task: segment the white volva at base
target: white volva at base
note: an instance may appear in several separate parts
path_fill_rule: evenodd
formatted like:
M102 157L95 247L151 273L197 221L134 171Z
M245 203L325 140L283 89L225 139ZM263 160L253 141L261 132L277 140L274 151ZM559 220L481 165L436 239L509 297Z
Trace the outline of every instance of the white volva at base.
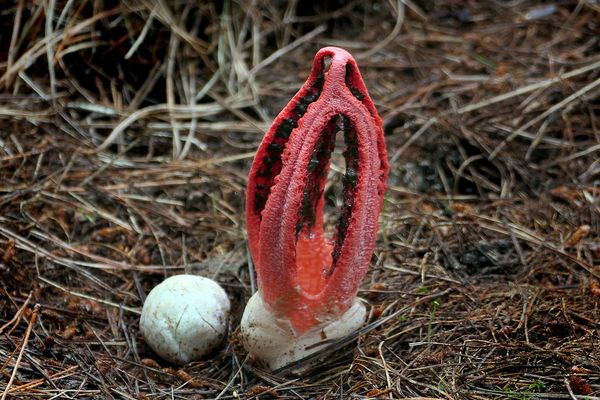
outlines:
M286 365L303 358L322 349L329 341L341 338L357 330L364 324L366 317L366 308L360 300L356 299L351 307L341 316L312 329L301 336L297 336L292 329L289 320L276 318L266 306L257 292L249 300L244 312L241 323L241 329L243 344L248 352L272 370L278 369Z

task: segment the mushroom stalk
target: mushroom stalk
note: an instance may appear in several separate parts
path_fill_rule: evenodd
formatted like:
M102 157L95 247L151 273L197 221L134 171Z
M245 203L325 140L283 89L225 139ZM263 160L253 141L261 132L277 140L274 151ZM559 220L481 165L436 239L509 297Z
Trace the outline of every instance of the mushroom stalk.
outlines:
M359 328L364 322L366 313L363 304L354 300L368 267L375 243L388 171L388 164L381 120L367 92L355 61L347 51L333 47L325 47L316 54L308 80L277 117L258 148L249 176L246 197L246 219L250 249L256 268L259 291L249 302L244 313L241 327L244 343L249 352L272 368L277 368L320 349L315 344L323 340L341 337ZM343 182L343 206L332 238L327 237L323 224L324 190L337 131L343 132L345 145L344 155L346 166ZM330 58L329 70L325 68L325 57Z

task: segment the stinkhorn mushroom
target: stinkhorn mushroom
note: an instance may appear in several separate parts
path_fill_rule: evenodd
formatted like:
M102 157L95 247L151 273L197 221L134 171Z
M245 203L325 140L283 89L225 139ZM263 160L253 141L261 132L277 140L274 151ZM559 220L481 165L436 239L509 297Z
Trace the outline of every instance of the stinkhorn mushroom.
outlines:
M241 328L243 342L249 353L273 370L321 349L319 343L327 339L339 338L357 329L364 323L366 312L364 305L355 296L366 273L373 252L389 167L381 120L366 89L356 63L349 53L340 48L326 47L316 53L308 80L276 118L259 147L249 174L246 196L246 218L249 246L256 270L259 290L249 301L243 314ZM345 173L343 177L343 204L332 239L327 237L323 224L324 190L337 131L343 132L345 147ZM329 69L325 64L326 57L330 59Z

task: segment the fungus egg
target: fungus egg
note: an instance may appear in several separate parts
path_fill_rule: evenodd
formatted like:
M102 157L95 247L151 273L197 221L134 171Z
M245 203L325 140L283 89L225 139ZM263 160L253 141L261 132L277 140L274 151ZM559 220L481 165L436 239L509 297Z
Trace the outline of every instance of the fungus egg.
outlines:
M147 344L163 359L173 364L182 365L201 358L211 352L222 343L226 335L228 318L230 309L230 302L226 293L220 285L211 279L193 275L177 275L168 278L151 290L144 303L140 321L140 330Z

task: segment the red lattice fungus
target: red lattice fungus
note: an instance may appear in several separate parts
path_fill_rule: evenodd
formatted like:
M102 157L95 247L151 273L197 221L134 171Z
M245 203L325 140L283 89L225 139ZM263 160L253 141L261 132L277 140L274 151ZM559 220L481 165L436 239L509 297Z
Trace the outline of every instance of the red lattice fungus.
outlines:
M342 314L352 303L368 267L375 243L379 217L389 169L381 120L367 92L355 61L347 51L333 47L325 47L316 54L308 80L276 118L257 151L249 176L246 197L246 218L250 249L256 268L260 294L263 300L277 316L289 319L295 332L301 334L323 321ZM343 180L343 205L332 240L326 237L323 226L324 190L337 131L343 132L345 145L344 153L346 168ZM329 69L325 67L325 58L331 59Z

